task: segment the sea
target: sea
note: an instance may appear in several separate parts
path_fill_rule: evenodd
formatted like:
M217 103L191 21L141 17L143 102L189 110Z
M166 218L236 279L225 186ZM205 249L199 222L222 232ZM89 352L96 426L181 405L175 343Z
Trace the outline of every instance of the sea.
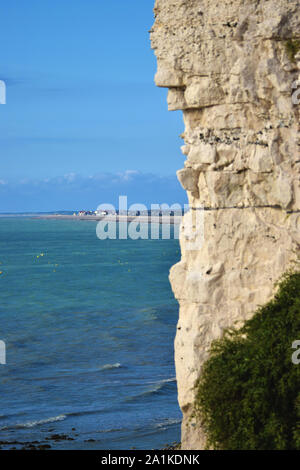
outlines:
M169 239L113 239L99 240L96 235L96 221L34 219L30 217L0 217L0 338L5 344L6 364L0 364L0 447L4 449L31 443L46 443L53 449L159 449L180 440L181 413L178 405L173 346L178 315L178 305L172 293L168 278L170 267L180 260L179 241L173 237Z

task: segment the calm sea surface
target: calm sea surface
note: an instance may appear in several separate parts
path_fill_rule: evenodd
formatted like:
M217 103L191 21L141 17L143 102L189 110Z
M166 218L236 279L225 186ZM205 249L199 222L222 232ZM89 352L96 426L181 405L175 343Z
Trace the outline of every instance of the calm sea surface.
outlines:
M96 236L96 222L64 220L33 220L29 218L0 218L0 339L6 342L7 365L0 365L0 441L45 441L53 434L63 434L75 440L48 441L52 448L103 449L154 449L179 440L181 415L177 402L177 392L173 356L173 344L178 313L178 307L170 288L168 277L169 267L179 260L178 240L99 240Z

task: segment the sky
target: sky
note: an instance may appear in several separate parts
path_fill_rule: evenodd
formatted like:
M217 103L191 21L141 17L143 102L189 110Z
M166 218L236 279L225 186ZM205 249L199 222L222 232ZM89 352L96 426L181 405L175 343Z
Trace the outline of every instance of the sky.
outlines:
M153 23L153 0L49 0L8 0L2 2L0 38L2 44L0 58L0 80L4 81L7 89L6 104L0 106L0 212L73 210L83 208L92 209L102 203L116 203L120 191L128 191L129 203L186 203L185 193L176 179L176 171L182 167L184 159L180 151L182 141L179 136L183 131L182 112L168 112L166 100L167 90L154 87L156 60L150 46L149 31Z

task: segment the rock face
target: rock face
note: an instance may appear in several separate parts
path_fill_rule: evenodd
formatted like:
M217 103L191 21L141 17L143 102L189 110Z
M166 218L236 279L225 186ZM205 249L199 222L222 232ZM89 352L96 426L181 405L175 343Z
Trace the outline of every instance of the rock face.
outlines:
M194 398L194 387L212 340L220 336L224 328L239 324L253 314L257 306L269 300L273 292L274 282L299 259L300 233L300 137L299 126L300 76L300 13L299 1L289 0L222 0L156 0L154 11L156 20L151 32L152 47L155 51L158 67L155 79L158 86L169 88L168 105L170 110L183 110L185 127L183 153L186 157L183 169L178 172L178 177L188 196L191 209L184 219L181 231L182 260L171 269L170 278L174 293L180 304L180 312L175 345L175 357L178 385L179 403L183 413L182 444L183 449L202 449L206 442L198 422L192 417Z

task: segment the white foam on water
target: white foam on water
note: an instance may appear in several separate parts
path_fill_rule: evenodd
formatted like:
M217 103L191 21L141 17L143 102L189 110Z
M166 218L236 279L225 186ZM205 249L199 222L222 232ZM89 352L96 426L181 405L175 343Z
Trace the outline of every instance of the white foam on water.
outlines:
M40 420L34 421L30 421L23 423L18 423L11 425L5 426L1 428L0 429L1 430L13 429L30 428L44 424L60 421L64 420L68 417L65 415L59 415L57 416L48 418Z
M155 427L158 428L166 428L170 426L176 425L181 423L182 420L180 419L176 419L168 418L163 421L156 424Z
M116 368L120 368L121 366L121 364L120 363L117 363L113 364L107 364L101 367L100 370L108 370Z

